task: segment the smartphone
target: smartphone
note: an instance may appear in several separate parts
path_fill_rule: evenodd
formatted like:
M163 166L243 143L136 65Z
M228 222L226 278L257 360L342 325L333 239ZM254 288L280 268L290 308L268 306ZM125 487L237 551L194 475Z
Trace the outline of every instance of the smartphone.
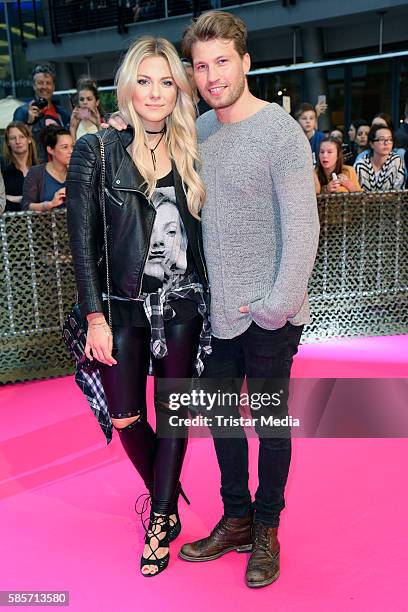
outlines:
M282 98L282 105L284 110L290 114L291 112L291 100L290 96L283 95Z
M318 104L324 103L325 105L326 103L326 95L319 95L318 98Z
M79 117L82 119L88 119L90 116L90 110L87 108L80 108L78 112Z

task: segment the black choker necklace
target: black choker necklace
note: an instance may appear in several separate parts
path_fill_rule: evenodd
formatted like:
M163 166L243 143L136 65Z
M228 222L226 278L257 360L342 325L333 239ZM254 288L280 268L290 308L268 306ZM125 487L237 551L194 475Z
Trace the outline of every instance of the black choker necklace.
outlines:
M159 131L153 131L145 130L147 134L163 134L166 130L166 126L165 126Z
M164 137L166 130L166 126L164 126L161 131L155 132L145 130L147 134L161 134L161 136L158 141L156 145L152 148L150 148L146 143L146 146L149 150L151 154L154 171L156 171L156 160L155 151L160 144Z

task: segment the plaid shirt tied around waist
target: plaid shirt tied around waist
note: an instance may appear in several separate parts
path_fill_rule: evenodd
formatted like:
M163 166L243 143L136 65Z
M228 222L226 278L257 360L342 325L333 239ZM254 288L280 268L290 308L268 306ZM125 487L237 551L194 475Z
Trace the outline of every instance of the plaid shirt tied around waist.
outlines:
M175 281L163 290L148 294L142 294L136 301L143 301L144 310L149 321L151 329L150 351L153 356L159 359L164 357L168 354L164 326L165 322L172 319L176 314L169 301L181 299L188 299L196 303L198 312L203 318L203 323L200 334L199 345L194 365L197 376L202 374L204 367L203 360L206 355L211 353L211 330L209 312L209 302L201 284L196 281L196 275L192 274L183 278L180 284L175 276ZM75 376L76 382L83 392L104 434L108 444L111 440L113 428L104 391L101 380L99 370L95 369L92 373L86 373L78 364ZM149 375L153 374L152 364L150 361ZM112 295L110 299L122 299ZM107 296L103 293L103 299L107 300Z
M196 303L198 312L203 316L203 323L200 335L198 351L194 365L196 372L199 377L202 373L204 368L203 359L207 354L211 353L211 329L208 308L203 291L202 285L194 281L193 275L190 275L184 279L183 284L178 286L171 286L165 290L160 289L156 292L148 294L141 295L143 302L144 310L149 321L151 329L151 336L150 347L152 355L156 358L162 358L167 355L167 348L164 327L164 322L170 320L175 316L175 312L169 303L171 300L188 299Z

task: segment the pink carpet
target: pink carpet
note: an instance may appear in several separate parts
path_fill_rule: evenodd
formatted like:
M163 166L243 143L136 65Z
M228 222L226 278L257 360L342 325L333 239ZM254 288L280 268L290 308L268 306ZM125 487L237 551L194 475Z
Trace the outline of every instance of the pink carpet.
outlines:
M70 590L70 610L79 611L235 611L258 609L285 611L406 611L408 598L406 571L408 566L407 475L408 439L295 439L286 506L281 522L281 576L275 584L257 591L247 589L243 580L247 555L232 553L210 563L190 564L177 559L176 552L184 542L206 535L220 517L219 476L211 439L191 439L183 472L183 484L193 504L181 506L183 532L171 548L172 556L168 570L148 581L138 571L143 531L132 510L135 497L143 490L140 479L126 459L116 437L106 448L97 424L71 377L0 387L0 407L2 417L0 463L1 533L0 590ZM408 336L335 341L302 347L294 365L294 376L408 378ZM256 487L256 440L251 439L251 489Z

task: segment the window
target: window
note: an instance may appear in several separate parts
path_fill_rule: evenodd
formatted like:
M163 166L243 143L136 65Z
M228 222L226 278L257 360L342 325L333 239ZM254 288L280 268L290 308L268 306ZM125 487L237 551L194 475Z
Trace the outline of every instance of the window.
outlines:
M363 118L371 122L372 118L379 112L392 113L392 65L390 60L383 60L381 61L369 62L365 64L353 64L351 71L352 76L351 111L351 115L352 119Z

